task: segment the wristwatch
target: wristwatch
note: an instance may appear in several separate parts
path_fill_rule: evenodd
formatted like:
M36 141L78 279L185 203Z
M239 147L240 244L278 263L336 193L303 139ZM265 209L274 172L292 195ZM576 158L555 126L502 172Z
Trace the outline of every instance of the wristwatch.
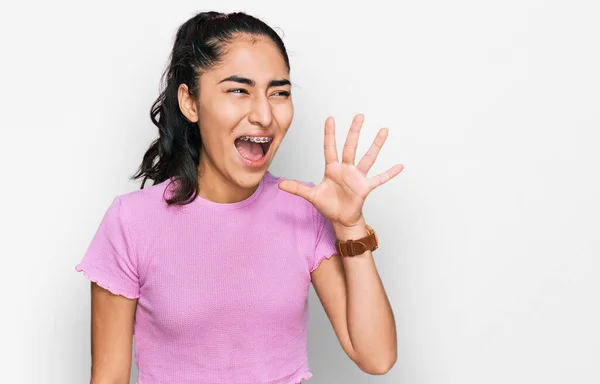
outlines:
M354 256L362 254L368 250L373 251L378 248L378 240L377 236L372 228L368 225L366 225L368 235L360 239L354 240L350 239L348 240L344 240L336 239L336 243L335 243L338 255L345 257Z

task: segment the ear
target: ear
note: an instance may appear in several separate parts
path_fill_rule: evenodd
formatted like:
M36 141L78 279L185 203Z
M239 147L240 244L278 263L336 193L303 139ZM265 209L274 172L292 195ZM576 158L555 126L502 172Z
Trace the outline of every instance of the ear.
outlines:
M189 93L188 86L183 83L179 85L178 92L178 99L179 107L183 114L190 122L195 123L198 121L198 116L196 104L195 100Z

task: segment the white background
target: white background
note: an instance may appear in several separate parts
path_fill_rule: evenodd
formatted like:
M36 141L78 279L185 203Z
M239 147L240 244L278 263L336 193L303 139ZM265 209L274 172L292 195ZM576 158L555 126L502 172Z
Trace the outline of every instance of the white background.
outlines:
M366 117L359 149L361 156L380 127L390 127L390 137L372 172L377 174L397 162L407 166L400 176L373 192L367 201L364 215L380 236L381 248L374 255L398 322L399 360L387 375L375 377L362 373L343 353L312 290L309 353L314 383L490 384L519 383L600 383L600 182L600 116L600 7L596 1L544 1L540 0L379 2L251 1L219 1L17 2L0 6L1 71L1 226L0 383L80 384L89 381L90 352L89 282L75 270L113 197L140 187L129 179L157 132L148 117L177 26L201 10L246 11L281 29L290 55L296 112L292 127L271 168L272 173L318 183L323 172L322 131L326 116L335 116L340 151L353 114L363 112Z

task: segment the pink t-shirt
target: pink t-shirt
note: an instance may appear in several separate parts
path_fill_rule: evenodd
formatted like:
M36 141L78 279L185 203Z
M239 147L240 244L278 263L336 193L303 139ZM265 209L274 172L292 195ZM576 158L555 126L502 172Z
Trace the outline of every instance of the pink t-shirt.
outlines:
M169 180L156 185L117 196L108 209L82 261L75 267L86 277L112 292L130 298L138 298L134 327L135 353L139 384L293 384L312 377L307 358L308 294L312 272L323 260L335 254L335 234L331 225L308 201L278 189L278 179L267 171L253 195L242 201L229 204L216 203L199 197L186 206L168 206L162 195L170 193Z

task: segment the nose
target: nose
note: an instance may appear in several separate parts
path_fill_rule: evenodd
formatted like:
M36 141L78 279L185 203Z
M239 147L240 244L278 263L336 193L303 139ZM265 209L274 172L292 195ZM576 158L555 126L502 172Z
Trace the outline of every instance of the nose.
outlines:
M272 109L267 97L259 97L254 99L251 106L251 110L248 117L250 122L255 125L258 125L265 128L270 126L272 121Z

